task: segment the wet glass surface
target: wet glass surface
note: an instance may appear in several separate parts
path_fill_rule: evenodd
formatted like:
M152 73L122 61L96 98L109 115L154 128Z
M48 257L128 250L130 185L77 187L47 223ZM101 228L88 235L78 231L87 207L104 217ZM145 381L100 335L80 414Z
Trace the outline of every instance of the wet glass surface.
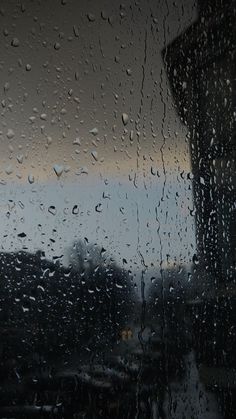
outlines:
M2 0L0 4L0 72L1 76L0 175L1 246L0 257L0 418L78 418L227 419L236 417L236 338L235 281L236 259L235 94L235 29L236 5L234 0L180 0L138 1L118 3L113 0L28 0L24 1Z

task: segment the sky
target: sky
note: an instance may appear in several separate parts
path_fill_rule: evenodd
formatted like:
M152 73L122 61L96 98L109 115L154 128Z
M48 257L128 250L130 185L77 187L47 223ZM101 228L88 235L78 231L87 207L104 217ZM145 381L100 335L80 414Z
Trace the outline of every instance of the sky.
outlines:
M114 1L68 0L28 1L22 2L2 0L0 14L2 32L0 36L1 108L0 139L0 175L1 247L3 251L15 251L23 248L28 251L44 250L48 258L62 254L64 263L68 263L68 252L74 241L86 238L104 248L117 262L134 271L159 267L161 263L189 263L195 250L194 209L192 194L190 154L187 128L180 123L171 95L161 53L161 49L191 24L197 17L196 7L192 1L165 1L143 0L121 4Z

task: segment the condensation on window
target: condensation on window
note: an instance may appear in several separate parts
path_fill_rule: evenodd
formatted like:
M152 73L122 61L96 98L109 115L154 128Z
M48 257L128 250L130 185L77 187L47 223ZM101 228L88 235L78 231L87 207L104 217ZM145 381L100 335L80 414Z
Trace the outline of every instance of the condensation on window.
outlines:
M236 5L234 0L147 0L117 2L113 0L28 0L22 1L2 0L0 6L0 67L1 81L0 126L0 331L0 418L88 418L167 419L198 418L227 419L236 417L235 313L236 225L235 128L235 32Z

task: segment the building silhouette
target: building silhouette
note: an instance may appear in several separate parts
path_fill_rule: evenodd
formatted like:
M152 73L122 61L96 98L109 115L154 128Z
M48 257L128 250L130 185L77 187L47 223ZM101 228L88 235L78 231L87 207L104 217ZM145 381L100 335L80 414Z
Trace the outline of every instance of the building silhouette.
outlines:
M211 289L213 284L221 288L222 284L231 284L235 278L236 256L236 148L235 128L236 114L236 34L235 30L236 16L236 0L198 0L198 19L162 51L163 58L177 111L182 121L189 128L190 142L190 149L193 179L194 204L196 212L196 233L198 254L194 261L196 265L196 277L200 279L204 289Z

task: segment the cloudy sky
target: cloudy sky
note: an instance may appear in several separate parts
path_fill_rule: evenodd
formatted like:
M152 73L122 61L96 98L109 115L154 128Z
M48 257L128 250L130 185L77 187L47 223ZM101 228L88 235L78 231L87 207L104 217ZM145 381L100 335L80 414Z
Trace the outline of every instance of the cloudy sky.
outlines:
M196 19L196 8L193 1L143 0L121 4L114 1L49 0L21 2L2 0L0 14L1 26L0 61L1 81L0 174L1 248L6 251L24 248L30 251L43 249L48 257L63 255L66 264L68 249L74 241L85 237L91 242L101 245L120 263L126 260L126 267L134 271L141 268L143 261L148 268L159 266L162 257L163 262L188 263L192 258L195 246L192 192L188 174L191 170L187 129L181 125L175 110L161 56L161 50Z

